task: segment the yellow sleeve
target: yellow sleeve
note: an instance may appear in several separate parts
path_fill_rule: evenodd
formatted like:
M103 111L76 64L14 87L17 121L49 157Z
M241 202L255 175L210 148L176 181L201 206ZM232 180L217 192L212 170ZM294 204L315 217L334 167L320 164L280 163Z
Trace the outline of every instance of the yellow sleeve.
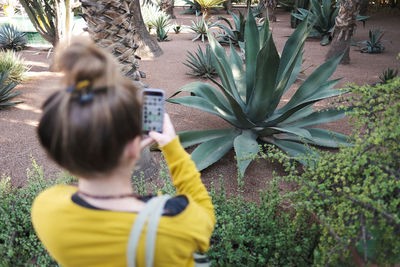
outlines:
M195 202L205 210L215 225L215 219L214 208L210 197L205 187L200 178L200 174L190 156L184 149L180 143L179 137L177 137L161 148L167 162L172 177L173 183L177 189L177 193L190 196Z

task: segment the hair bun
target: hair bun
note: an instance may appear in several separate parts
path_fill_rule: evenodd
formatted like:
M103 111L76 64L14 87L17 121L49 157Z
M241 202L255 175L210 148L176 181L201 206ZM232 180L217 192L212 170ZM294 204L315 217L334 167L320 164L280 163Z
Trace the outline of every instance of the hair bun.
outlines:
M74 85L83 80L89 80L93 86L107 86L114 83L115 79L118 74L117 64L114 60L112 56L100 49L87 37L79 37L79 39L73 39L70 44L62 43L56 49L56 54L54 60L54 70L63 72L65 75L64 79L67 87L68 86Z

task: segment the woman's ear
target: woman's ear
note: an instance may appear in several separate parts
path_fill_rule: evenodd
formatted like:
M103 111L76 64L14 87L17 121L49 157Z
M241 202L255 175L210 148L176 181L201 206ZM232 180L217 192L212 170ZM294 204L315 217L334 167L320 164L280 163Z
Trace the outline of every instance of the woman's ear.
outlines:
M142 136L136 136L133 140L128 143L125 148L124 154L127 158L132 159L137 159L140 157L141 151L141 147L140 143L142 138L140 137Z

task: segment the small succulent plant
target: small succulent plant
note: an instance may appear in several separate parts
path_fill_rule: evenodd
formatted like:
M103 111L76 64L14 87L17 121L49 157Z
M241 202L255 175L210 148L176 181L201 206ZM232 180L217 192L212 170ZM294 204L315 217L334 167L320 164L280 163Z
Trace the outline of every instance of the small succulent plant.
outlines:
M24 49L27 43L27 41L26 34L22 32L18 31L18 29L14 26L10 24L5 24L1 26L0 27L0 48L5 49L20 50Z
M180 24L175 24L173 27L174 32L177 34L179 34L182 30L182 25Z
M185 74L189 75L206 78L215 76L218 74L217 73L213 59L213 56L210 49L210 45L207 45L205 50L204 53L199 44L197 51L197 52L193 53L189 51L188 52L188 59L183 64L191 69L193 71Z

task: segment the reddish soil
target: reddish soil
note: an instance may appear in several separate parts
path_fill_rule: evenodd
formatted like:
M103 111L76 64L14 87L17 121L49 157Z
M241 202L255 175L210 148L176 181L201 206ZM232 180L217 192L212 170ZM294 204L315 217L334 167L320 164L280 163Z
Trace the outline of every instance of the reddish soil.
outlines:
M24 103L12 108L0 111L0 172L12 177L12 182L17 185L23 184L26 179L26 168L31 167L30 154L43 167L46 175L50 176L59 173L60 169L46 157L38 142L36 135L36 128L40 113L40 105L48 95L58 89L57 84L60 74L48 72L49 61L47 57L48 52L31 48L22 52L23 56L31 66L32 78L18 86L17 90L23 92L20 98ZM353 38L355 42L368 39L368 29L380 28L385 31L385 51L381 54L363 54L351 48L351 65L340 65L332 78L344 77L338 86L351 82L359 85L377 82L382 71L388 68L395 68L400 69L400 61L395 59L400 50L400 17L399 12L384 12L377 14L372 14L365 27L360 23ZM192 42L193 34L187 33L174 34L170 33L171 41L159 43L164 53L160 58L141 60L140 69L146 73L147 77L141 81L150 86L166 90L168 96L185 84L199 80L185 74L189 69L181 63L186 60L187 51L195 51L198 45L205 46L200 41ZM177 131L200 129L222 128L229 125L217 117L207 113L177 105L167 104L167 112L171 115ZM282 173L279 165L262 161L251 163L244 178L245 183L244 192L247 198L251 199L257 197L259 189L263 188L267 179L271 178L273 172ZM233 152L229 152L222 160L202 172L203 181L208 185L215 180L217 184L219 175L223 175L228 191L233 192L237 189L236 176L237 172ZM304 61L304 68L311 66L304 72L308 75L318 66L324 62L324 57L330 46L320 46L318 40L307 40L305 48ZM279 51L281 51L285 42L292 31L289 21L290 17L289 13L279 10L277 14L278 21L271 24L273 35ZM351 127L345 118L341 120L321 127L347 134L351 132ZM175 13L178 17L176 21L185 25L190 25L195 15L179 15L181 9L177 9ZM288 100L300 83L298 81L282 100L283 102ZM162 157L156 152L152 154L157 162ZM329 104L326 100L317 107L323 107Z

